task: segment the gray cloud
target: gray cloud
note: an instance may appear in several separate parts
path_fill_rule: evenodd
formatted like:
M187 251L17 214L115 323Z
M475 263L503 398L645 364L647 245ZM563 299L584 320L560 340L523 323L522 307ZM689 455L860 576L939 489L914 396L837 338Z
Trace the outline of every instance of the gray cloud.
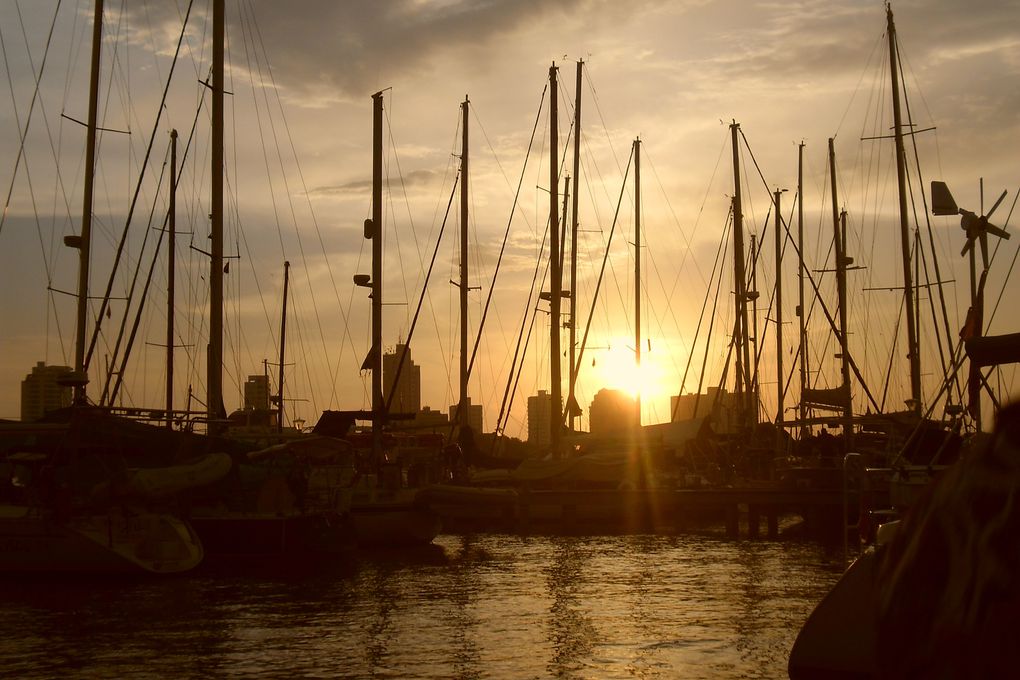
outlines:
M334 0L302 0L292 3L256 0L227 10L233 39L263 42L271 59L276 81L301 98L327 101L365 95L390 84L395 78L431 73L439 56L455 54L467 62L484 57L497 39L541 25L567 24L575 32L579 26L611 24L621 18L639 15L642 7L664 4L662 0L620 3L609 0L563 0L555 3L544 0L390 0L383 2L338 2ZM181 18L177 10L170 5L142 9L127 7L126 12L138 14L138 25L174 26ZM685 4L702 4L703 0L691 0ZM243 37L236 29L244 27ZM553 52L561 48L550 45Z
M312 196L361 196L369 193L373 184L370 178L351 181L336 185L325 185L312 188L308 193ZM427 169L422 169L408 172L399 179L392 180L407 189L433 185L442 178L443 172Z

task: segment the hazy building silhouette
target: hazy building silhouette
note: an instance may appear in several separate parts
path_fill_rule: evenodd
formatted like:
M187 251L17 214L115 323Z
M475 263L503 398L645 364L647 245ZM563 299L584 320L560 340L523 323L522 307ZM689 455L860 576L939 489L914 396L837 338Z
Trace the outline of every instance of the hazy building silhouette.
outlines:
M632 430L637 419L637 401L625 391L603 388L596 393L591 403L589 411L589 428L592 435L610 436L619 434L628 430Z
M395 414L417 414L421 409L421 367L413 363L409 349L408 349L401 368L399 378L394 388L394 382L401 359L401 355L408 346L398 342L393 353L383 354L383 392L384 400L390 404L389 412ZM390 394L395 391L392 401L390 403Z
M270 405L270 392L268 376L264 375L249 375L244 385L244 410L255 410L264 411L269 409Z
M480 434L483 432L483 413L482 406L471 404L470 398L467 398L468 424L475 434ZM459 423L458 416L458 405L454 404L449 407L449 420L453 423Z
M528 416L528 443L537 447L548 447L551 443L551 430L550 432L552 396L544 390L539 390L538 394L528 398L527 410Z
M730 393L724 388L716 387L709 387L705 394L689 394L670 397L671 417L672 421L682 421L702 417L711 417L713 429L717 432L729 432L731 427L735 420L739 402L736 394Z
M411 424L414 430L421 431L428 431L445 433L449 431L449 419L446 414L440 411L434 410L427 406L423 406L416 414Z
M21 383L21 421L33 421L38 420L51 411L70 406L72 402L72 388L59 384L59 379L71 373L72 369L67 366L46 366L45 362L37 362L37 364Z

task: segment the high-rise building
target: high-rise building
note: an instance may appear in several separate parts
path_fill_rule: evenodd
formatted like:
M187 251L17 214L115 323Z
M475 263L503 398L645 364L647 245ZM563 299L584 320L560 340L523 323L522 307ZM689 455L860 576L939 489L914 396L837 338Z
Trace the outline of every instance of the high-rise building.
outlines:
M539 390L538 394L528 397L527 409L528 419L528 443L540 447L550 446L551 442L551 433L550 429L552 398L550 394L544 390Z
M45 362L37 362L37 364L21 383L21 421L37 421L50 411L70 406L72 402L72 389L59 383L61 377L72 373L72 368L65 366L46 366Z
M270 392L268 376L264 375L249 375L244 385L244 410L259 410L264 411L269 409L270 405Z
M592 435L610 436L617 435L633 429L637 418L637 401L625 391L603 388L596 393L590 405L589 416L590 431Z
M468 424L476 435L483 433L483 415L482 406L471 404L470 397L467 400ZM458 423L458 404L452 404L449 408L449 420L453 423Z
M394 391L394 382L401 359L401 354L407 349L406 353L389 410L392 414L415 414L421 409L421 369L412 361L410 351L405 344L398 343L393 353L383 355L383 392L384 400L389 401L391 391Z

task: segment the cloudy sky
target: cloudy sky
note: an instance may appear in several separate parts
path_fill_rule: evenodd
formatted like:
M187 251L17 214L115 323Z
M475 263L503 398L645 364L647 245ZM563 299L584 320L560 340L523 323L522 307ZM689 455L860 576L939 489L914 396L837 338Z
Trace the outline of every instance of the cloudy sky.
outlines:
M471 97L471 205L472 337L492 285L493 268L509 222L509 238L471 382L471 397L484 405L486 430L495 424L528 302L533 278L545 274L541 247L548 215L548 68L559 65L560 157L571 130L576 60L583 58L578 328L595 309L578 387L582 406L603 386L629 388L633 373L633 172L623 184L633 139L642 139L644 422L666 420L669 394L696 389L720 380L732 318L732 263L712 277L733 188L729 122L740 122L745 231L763 239L758 279L764 413L775 417L774 312L769 309L776 276L769 196L785 188L781 213L794 229L798 144L804 142L805 256L810 270L830 269L831 215L826 142L835 137L838 200L847 210L851 254L862 268L851 273L851 349L876 401L897 409L907 392L899 293L882 289L902 285L891 141L861 139L889 134L891 118L884 3L837 0L795 2L415 0L372 2L228 0L227 222L226 331L225 401L236 408L244 378L277 361L284 259L292 263L287 363L290 416L313 422L323 408L367 408L369 375L358 370L368 348L368 299L350 277L370 271L370 249L360 230L370 206L371 94L386 90L385 346L406 338L456 174L461 101ZM210 9L204 0L193 4L162 116L155 117L188 9L187 2L107 2L103 52L95 244L90 296L103 294L151 137L153 142L112 295L125 298L140 258L136 291L142 291L167 205L166 157L170 128L179 129L182 155L177 246L177 408L184 407L189 386L203 398L206 343L209 109L201 82L209 72ZM0 10L6 88L3 96L0 181L7 200L0 239L4 323L0 327L0 417L18 417L19 382L35 363L72 364L74 315L75 257L60 241L80 224L84 130L75 121L86 117L91 11L88 1L4 2ZM903 0L893 6L920 166L910 162L913 181L946 180L961 206L979 211L979 178L984 178L986 209L1004 188L1010 192L991 221L1003 224L1020 185L1020 3ZM413 342L413 358L422 368L424 403L445 412L456 396L456 292L459 210L455 199ZM159 256L119 400L131 405L162 405L167 262ZM967 273L958 218L927 218L915 187L924 280L935 281L932 240L946 286L948 326L955 335L967 308ZM548 314L537 314L507 433L523 434L526 396L548 386ZM837 381L832 337L818 308L810 316L812 379L820 387ZM115 298L93 364L90 398L98 400L127 302ZM786 373L794 365L796 264L789 245L782 272ZM942 374L928 294L921 300L925 391L933 394ZM1015 286L1008 286L992 322L993 332L1020 331ZM988 291L997 298L1018 246L1013 238L995 255ZM621 209L599 298L591 300L622 189ZM835 307L832 273L816 273L828 307ZM862 387L854 387L859 406L869 404ZM797 402L795 379L785 405ZM511 221L515 188L523 187Z

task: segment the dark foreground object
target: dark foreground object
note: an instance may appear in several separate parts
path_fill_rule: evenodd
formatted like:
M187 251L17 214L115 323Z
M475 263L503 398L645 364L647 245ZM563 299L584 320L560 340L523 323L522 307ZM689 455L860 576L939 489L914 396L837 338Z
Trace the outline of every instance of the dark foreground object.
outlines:
M858 559L812 613L792 648L788 669L791 678L852 677L922 678L1014 677L1020 664L1017 632L1020 628L1020 541L1020 404L1014 404L1000 412L992 438L946 472L909 511L889 544Z

